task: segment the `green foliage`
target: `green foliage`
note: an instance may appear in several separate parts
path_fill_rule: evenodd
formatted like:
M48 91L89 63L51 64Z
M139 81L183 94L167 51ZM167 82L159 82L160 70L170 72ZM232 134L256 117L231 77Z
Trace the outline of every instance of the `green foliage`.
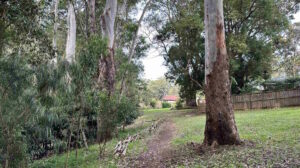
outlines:
M284 90L299 89L300 87L300 78L289 78L285 80L269 80L262 83L262 84L265 88L266 91L279 91Z
M178 109L182 109L183 107L183 100L182 99L178 99L176 102L175 108Z
M157 103L158 102L154 99L153 98L150 102L150 106L153 108L155 108Z
M31 82L34 80L33 71L19 55L11 55L8 57L4 57L0 58L0 127L0 144L1 148L0 153L0 164L4 166L7 164L11 167L22 167L26 162L27 157L26 154L26 145L24 142L24 137L22 136L23 126L32 119L33 114L38 111L39 104L36 98L37 94L37 91L34 84Z
M167 95L169 91L172 86L171 83L170 83L164 78L159 78L159 79L151 81L149 81L147 87L150 92L150 95L151 93L153 99L162 100L163 96Z
M170 40L174 43L167 52L164 56L165 63L168 67L168 71L166 74L166 78L174 82L180 86L180 97L188 99L195 99L196 91L200 89L203 83L204 79L204 39L201 33L204 27L202 17L199 12L203 3L198 1L191 1L186 4L174 4L174 8L179 13L173 21L169 21L160 31L159 29L159 34L157 37L157 41L163 43L166 41Z
M288 18L295 3L294 1L278 1L272 0L268 1L238 0L229 0L224 2L224 15L226 39L226 43L230 60L230 75L236 81L232 88L232 93L240 93L247 89L248 85L258 80L266 80L270 78L272 71L272 65L274 61L274 55L283 47L279 45L278 39L282 39L288 30L289 24ZM189 1L189 3L180 3L180 1L175 1L170 4L168 0L156 1L156 8L159 12L150 18L154 20L152 24L158 31L158 35L155 40L162 45L165 52L164 57L168 70L166 77L176 82L181 87L180 94L182 98L193 99L190 95L195 95L197 90L203 90L204 72L204 41L203 30L204 12L203 1ZM297 66L296 59L285 59L293 62L293 67ZM165 10L171 10L170 16L163 14ZM171 7L165 9L164 3L169 3ZM157 26L162 23L164 26ZM164 17L158 16L159 15L164 15ZM285 6L284 10L281 6Z
M45 18L49 17L46 12L49 4L48 4L47 0L40 2L32 0L17 0L19 1L10 0L0 1L0 13L1 18L0 25L0 55L9 53L17 52L22 55L24 59L27 59L30 64L35 65L41 64L46 62L53 57L53 52L51 44L51 41L48 37L46 29L50 21ZM43 2L45 2L43 6Z
M167 102L162 102L162 108L171 108L171 104Z
M123 124L123 126L125 126L133 123L136 118L140 115L137 107L136 102L133 102L130 98L124 97L123 96L119 104L118 109L118 123Z

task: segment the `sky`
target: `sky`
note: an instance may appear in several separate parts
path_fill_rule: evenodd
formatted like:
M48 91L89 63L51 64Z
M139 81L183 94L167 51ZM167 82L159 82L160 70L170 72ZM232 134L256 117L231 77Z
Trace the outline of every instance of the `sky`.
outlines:
M161 77L164 77L164 75L167 71L167 67L162 64L164 64L164 60L163 58L156 49L151 47L148 51L147 54L147 55L142 61L144 65L144 78L147 79L151 80L155 80ZM300 22L300 12L294 15L294 19L295 18L292 22ZM141 33L143 33L142 30Z

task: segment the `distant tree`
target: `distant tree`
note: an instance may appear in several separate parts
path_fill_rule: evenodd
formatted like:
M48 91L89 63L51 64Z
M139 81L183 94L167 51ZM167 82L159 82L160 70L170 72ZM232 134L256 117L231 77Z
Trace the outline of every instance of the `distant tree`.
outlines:
M164 78L159 78L159 79L151 81L149 81L148 85L148 89L149 89L153 97L154 98L158 100L162 100L162 98L166 95L167 95L168 92L171 86L171 84Z
M182 3L179 1L175 1L175 3L170 3L166 1L158 1L157 5L168 3L173 7L168 10L173 10L172 11L173 15L165 18L169 18L166 23L162 28L158 30L158 35L154 38L162 47L164 52L163 56L165 61L165 64L168 68L168 72L165 74L166 78L174 82L179 85L180 89L180 96L186 101L189 106L196 106L196 91L202 89L204 78L204 39L202 35L203 29L202 14L200 13L203 2L197 1L191 1L188 3ZM172 42L171 45L167 43ZM168 9L160 9L162 10L166 10Z
M205 86L206 108L206 120L204 144L209 146L222 145L228 145L239 144L241 143L235 121L231 99L229 72L229 58L227 52L225 40L224 18L223 13L223 0L205 0Z
M294 78L300 75L300 51L299 47L300 35L300 23L296 23L292 25L291 25L288 32L286 37L279 38L277 42L278 42L278 48L279 48L276 53L276 57L278 60L277 65L276 67L278 71L282 71L285 72L288 77L294 77Z

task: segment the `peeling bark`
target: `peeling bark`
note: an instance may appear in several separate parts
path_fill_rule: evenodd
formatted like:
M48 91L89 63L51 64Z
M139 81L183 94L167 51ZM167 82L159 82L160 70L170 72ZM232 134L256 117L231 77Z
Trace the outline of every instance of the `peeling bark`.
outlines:
M66 46L66 59L69 63L73 63L75 61L75 57L76 41L76 22L74 6L73 6L72 2L69 1L68 8L68 14L67 18L68 30Z
M106 4L105 7L104 12L101 17L101 26L103 38L107 39L108 45L108 54L106 55L102 55L100 60L99 61L99 71L98 82L101 88L107 89L109 96L113 94L115 89L115 78L116 74L114 56L114 40L115 35L114 32L115 22L117 10L117 0L106 0Z
M206 34L205 43L205 76L206 116L206 123L204 144L211 146L220 145L228 145L239 144L241 143L235 121L232 102L231 101L229 74L229 59L227 53L225 41L224 19L223 12L223 0L205 0L205 36Z

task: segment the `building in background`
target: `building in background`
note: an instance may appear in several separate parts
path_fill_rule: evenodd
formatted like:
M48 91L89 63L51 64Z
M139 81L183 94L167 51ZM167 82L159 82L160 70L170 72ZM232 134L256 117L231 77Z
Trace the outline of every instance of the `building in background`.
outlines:
M167 95L165 96L164 96L162 100L164 101L162 102L167 102L172 104L175 103L176 103L176 102L179 98L177 96L173 95Z

